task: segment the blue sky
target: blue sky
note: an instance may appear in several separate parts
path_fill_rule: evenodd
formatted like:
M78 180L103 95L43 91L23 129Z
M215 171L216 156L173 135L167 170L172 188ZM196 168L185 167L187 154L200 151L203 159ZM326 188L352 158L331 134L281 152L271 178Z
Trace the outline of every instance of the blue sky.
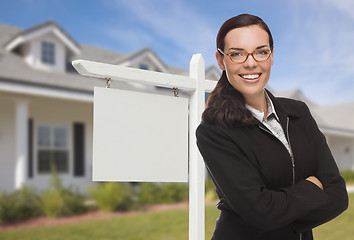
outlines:
M225 20L241 13L248 13L258 15L270 26L275 42L275 58L269 85L274 91L283 91L300 88L308 98L321 105L327 105L354 102L354 56L352 48L354 41L354 1L348 0L229 0L222 1L208 0L100 0L74 0L70 1L58 0L6 0L1 3L0 22L23 28L28 28L50 19L55 21L78 42L92 45L128 54L136 51L144 47L151 47L166 64L181 67L188 69L191 56L195 53L202 53L207 66L215 63L215 39L218 29Z

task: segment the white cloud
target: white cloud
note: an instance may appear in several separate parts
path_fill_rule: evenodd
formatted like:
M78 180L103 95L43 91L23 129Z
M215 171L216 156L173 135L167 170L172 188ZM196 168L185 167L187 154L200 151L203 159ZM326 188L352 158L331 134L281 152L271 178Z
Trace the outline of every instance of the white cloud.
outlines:
M344 14L340 8L333 8L334 1L329 0L323 1L315 0L309 1L293 1L294 9L303 10L293 12L291 18L296 20L288 27L286 35L281 38L281 42L277 42L280 46L281 50L276 52L274 88L283 90L291 88L301 88L307 96L320 104L331 104L349 101L354 101L354 86L352 83L352 77L354 74L354 55L351 54L351 50L354 40L354 33L352 29L353 23L353 18L347 14ZM354 6L348 2L346 7ZM338 4L337 6L345 6Z
M106 26L104 30L109 36L116 40L119 45L129 52L138 50L137 48L147 47L148 45L154 41L154 39L151 35L144 31L140 29L122 28L115 26L116 27L110 26Z
M329 4L334 7L338 10L345 14L353 19L354 19L354 1L352 0L323 0L325 3Z
M187 55L188 60L192 54L201 52L204 55L214 55L214 45L215 33L212 27L210 27L206 21L205 16L189 7L188 2L178 1L162 1L152 0L148 1L134 0L117 0L115 6L117 10L122 11L122 10L131 17L125 20L137 23L143 27L146 34L154 36L156 42L167 43L166 46L160 46L165 49L167 45L175 49L168 50L166 48L165 51L169 51L173 54L180 55ZM118 29L116 35L123 34ZM110 28L110 34L114 34L112 28ZM144 38L139 41L145 40Z

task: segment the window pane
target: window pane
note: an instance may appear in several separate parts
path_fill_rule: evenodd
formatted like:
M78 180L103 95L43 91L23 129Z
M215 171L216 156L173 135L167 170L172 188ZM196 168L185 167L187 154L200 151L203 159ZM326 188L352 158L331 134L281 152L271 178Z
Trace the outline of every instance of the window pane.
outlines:
M67 173L69 170L69 156L68 143L69 129L64 126L57 126L43 125L38 127L38 173L51 173L52 168L53 164L58 173Z
M49 150L42 150L38 151L38 172L41 173L50 173L51 171L51 151Z
M54 163L56 167L56 170L60 173L64 173L68 172L68 152L66 151L54 151L53 153L54 159Z
M54 129L54 147L65 148L67 145L67 128L59 127L58 127Z
M139 65L139 68L143 70L149 70L149 66L147 64L143 64L143 63Z
M43 63L54 64L55 64L55 45L52 43L43 41L42 44L41 58Z
M50 173L52 165L53 163L55 168L58 173L67 173L68 171L68 152L66 151L61 151L45 150L42 150L38 151L38 172L41 173Z
M39 126L38 129L38 146L41 147L50 147L50 128L46 126Z

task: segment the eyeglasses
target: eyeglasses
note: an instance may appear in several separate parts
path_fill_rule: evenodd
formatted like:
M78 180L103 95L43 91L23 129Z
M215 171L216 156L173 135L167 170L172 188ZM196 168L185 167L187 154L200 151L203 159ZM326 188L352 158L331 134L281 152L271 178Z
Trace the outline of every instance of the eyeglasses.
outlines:
M267 49L258 49L256 50L252 53L248 53L245 51L239 51L233 50L229 53L225 53L218 48L218 51L223 55L224 55L228 56L231 60L232 61L236 63L243 63L247 61L249 54L250 56L251 54L255 61L259 61L258 62L267 60L270 56L272 52L271 50Z

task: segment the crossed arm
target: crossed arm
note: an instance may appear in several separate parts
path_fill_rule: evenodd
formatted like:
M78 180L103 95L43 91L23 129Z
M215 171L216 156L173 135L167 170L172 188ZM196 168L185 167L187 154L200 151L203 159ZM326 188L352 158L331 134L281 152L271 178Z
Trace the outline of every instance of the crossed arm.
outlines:
M258 229L266 231L276 229L284 226L291 225L296 232L302 232L328 221L338 215L347 208L348 202L344 181L340 176L331 154L327 155L329 150L327 144L320 143L318 147L322 149L319 156L324 158L315 176L310 176L305 179L298 181L295 185L280 189L276 191L267 189L258 170L246 157L243 153L223 132L219 131L212 127L204 125L198 128L197 133L198 145L208 169L218 189L232 209L240 215L244 220Z

